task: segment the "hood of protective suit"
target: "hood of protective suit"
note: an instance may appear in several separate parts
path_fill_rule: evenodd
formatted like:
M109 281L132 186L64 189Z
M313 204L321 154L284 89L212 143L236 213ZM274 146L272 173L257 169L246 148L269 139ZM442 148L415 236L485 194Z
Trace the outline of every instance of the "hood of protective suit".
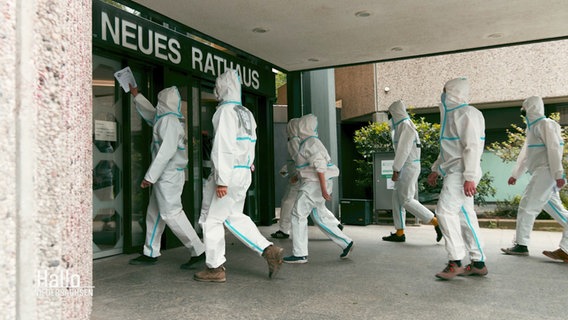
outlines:
M309 137L316 137L318 136L317 129L318 125L317 118L315 115L311 114L307 114L300 118L299 123L299 130L298 134L301 140L302 139L303 140Z
M172 86L161 90L158 94L158 102L156 108L156 117L159 118L165 115L172 114L179 118L183 118L183 114L181 112L181 97L178 90L176 86Z
M236 70L229 69L225 72L217 77L214 92L215 96L220 103L221 104L228 103L241 104L241 84L240 77Z
M406 106L402 100L399 100L394 102L389 106L388 110L392 116L392 120L395 124L402 120L406 118L410 118L406 110Z
M299 135L299 118L294 118L290 120L287 125L287 130L288 138L291 138Z
M538 119L545 117L544 110L544 104L542 98L538 96L533 96L528 98L523 102L521 110L525 110L527 118L527 123L531 124L533 122Z
M449 81L444 85L445 93L442 94L442 107L445 107L446 110L454 108L461 105L468 104L469 102L469 81L465 78L457 78Z

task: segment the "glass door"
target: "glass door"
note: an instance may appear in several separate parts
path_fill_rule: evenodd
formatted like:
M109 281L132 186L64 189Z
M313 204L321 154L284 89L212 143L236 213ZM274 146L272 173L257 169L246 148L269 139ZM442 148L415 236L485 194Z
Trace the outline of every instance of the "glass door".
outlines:
M93 203L92 227L93 231L93 258L99 258L111 255L122 253L124 240L123 235L124 210L123 205L124 190L123 185L123 138L121 134L121 129L123 124L122 103L120 88L115 82L114 72L121 69L120 61L93 55L93 102L92 109L93 173L92 197Z

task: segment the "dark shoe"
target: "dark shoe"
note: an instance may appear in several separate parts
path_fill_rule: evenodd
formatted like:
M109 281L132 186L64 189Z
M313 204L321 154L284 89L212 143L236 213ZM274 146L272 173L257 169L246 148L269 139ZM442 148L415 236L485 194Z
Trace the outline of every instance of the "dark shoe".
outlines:
M132 259L129 262L129 264L134 265L155 265L158 259L157 257L154 258L143 255L140 255L139 257Z
M278 272L283 262L283 249L273 245L269 245L264 251L262 255L266 260L268 265L269 271L269 278L274 278Z
M338 227L342 232L344 228L345 227L341 224L339 224Z
M501 248L501 251L506 254L509 255L528 256L529 254L529 252L527 246L526 246L515 244L513 247L509 248Z
M436 242L440 242L443 237L442 231L441 230L439 226L435 226L436 238Z
M340 259L347 259L352 251L353 250L353 246L354 242L352 240L346 248L345 248L340 256Z
M214 282L221 283L226 281L225 270L224 266L222 265L216 268L210 268L206 267L206 269L202 271L195 273L193 278L197 281L204 282Z
M399 236L394 233L392 233L388 236L382 237L383 242L384 241L395 242L405 242L405 235Z
M480 269L475 267L473 264L473 263L470 264L465 267L465 268L463 273L459 274L459 276L485 276L488 274L488 270L486 266Z
M306 256L295 256L291 255L293 256L288 256L283 258L283 262L285 263L292 264L303 264L308 263L308 257Z
M189 259L188 262L185 263L180 265L180 269L184 269L187 270L192 269L192 265L193 265L201 261L204 261L205 259L205 253L202 253L202 254L198 256L194 256Z
M277 239L285 239L289 238L289 234L287 234L279 230L276 232L271 234L271 237Z
M558 249L554 251L543 251L543 254L548 257L555 260L560 260L566 263L568 263L568 254L563 251L561 248Z
M449 280L453 278L458 275L462 274L465 271L463 267L459 267L455 262L450 261L444 270L440 272L435 275L437 278L445 280Z

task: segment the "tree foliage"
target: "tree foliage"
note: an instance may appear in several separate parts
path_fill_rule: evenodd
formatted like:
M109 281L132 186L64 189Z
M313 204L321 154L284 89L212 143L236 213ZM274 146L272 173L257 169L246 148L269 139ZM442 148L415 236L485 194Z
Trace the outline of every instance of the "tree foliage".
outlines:
M373 183L373 153L380 152L394 152L391 136L390 128L387 122L372 122L356 131L353 138L357 151L362 155L363 159L354 159L357 174L356 183L361 186L372 187ZM414 119L413 115L411 115L421 140L421 172L418 182L418 189L421 199L428 199L439 193L441 189L441 182L436 187L432 187L427 184L427 178L431 171L431 167L437 158L439 151L439 139L440 125L427 122L424 118ZM486 172L478 185L478 193L475 199L477 204L485 204L487 196L494 196L495 190L491 185L493 178Z

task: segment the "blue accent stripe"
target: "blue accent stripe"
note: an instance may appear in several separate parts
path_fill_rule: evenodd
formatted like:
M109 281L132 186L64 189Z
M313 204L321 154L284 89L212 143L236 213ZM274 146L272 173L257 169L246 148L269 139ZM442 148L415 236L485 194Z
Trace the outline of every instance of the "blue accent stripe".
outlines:
M402 211L402 207L399 203L400 206L399 211L399 216L401 223L401 229L405 230L405 219L403 218Z
M532 127L533 125L541 120L545 119L546 117L543 116L543 117L538 118L532 122L528 121L527 120L527 125L530 130L531 125Z
M560 212L550 201L548 201L548 205L553 209L560 219L561 220L565 223L568 223L568 221Z
M159 223L161 217L159 213L158 212L158 216L153 229L151 237L149 244L149 245L151 249L150 253L150 257L153 257L153 243L157 227Z
M481 137L480 139L484 141L486 140L486 137Z
M250 138L252 137L237 137L236 140L238 141L242 141L247 140L252 142L256 142L258 140L254 139Z
M227 100L229 101L224 101L219 104L219 106L226 104L234 104L241 105L242 103L241 101L233 100Z
M241 239L251 246L255 250L262 254L264 250L253 243L250 239L246 238L243 234L236 230L227 219L226 221L225 219L225 225L231 230Z
M177 171L183 171L186 169L184 168L176 168Z
M458 137L441 137L440 140L460 140L460 138Z
M182 150L182 151L187 149L184 147L177 147L178 150Z
M234 165L233 168L240 169L250 169L250 166L244 165Z
M303 163L305 164L294 166L298 169L299 169L309 166L309 163Z
M529 145L526 147L530 148L543 147L545 147L545 144L534 144L533 145Z
M316 208L313 208L312 211L313 216L316 221L318 222L319 226L323 229L328 233L333 236L341 240L347 244L348 245L349 245L349 241L348 243L344 238L337 235L330 230L325 226L324 225L318 213Z
M468 216L466 211L464 207L462 205L461 210L473 235L474 238L477 246L480 252L482 257L481 260L482 262L485 261L485 255L481 246L479 242L479 240L475 231Z

